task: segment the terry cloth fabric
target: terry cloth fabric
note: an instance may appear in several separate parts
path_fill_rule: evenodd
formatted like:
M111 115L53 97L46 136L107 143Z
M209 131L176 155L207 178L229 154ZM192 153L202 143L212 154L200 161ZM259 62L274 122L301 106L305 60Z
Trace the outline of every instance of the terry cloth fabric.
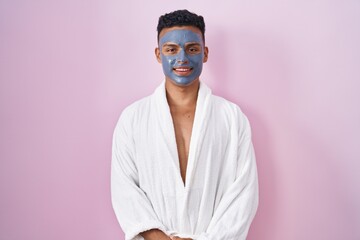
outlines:
M166 97L165 81L163 81L153 94L138 101L124 109L117 123L113 136L112 160L111 169L111 184L112 204L117 218L125 234L125 240L139 240L143 239L139 233L148 230L157 228L169 235L191 238L201 240L234 240L245 239L258 206L258 184L256 162L252 143L250 126L248 120L237 105L212 94L210 89L202 81L200 84L190 144L185 185L181 177L177 148L173 123Z

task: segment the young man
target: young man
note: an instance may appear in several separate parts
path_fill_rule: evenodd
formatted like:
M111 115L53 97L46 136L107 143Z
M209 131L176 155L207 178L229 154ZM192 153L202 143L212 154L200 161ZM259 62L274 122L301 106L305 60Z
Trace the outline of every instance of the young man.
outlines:
M208 60L208 49L205 45L205 25L202 17L184 10L180 10L160 16L158 26L158 46L155 50L156 59L162 64L165 79L152 95L135 102L123 111L115 129L113 137L113 150L111 182L112 204L118 220L125 234L125 239L140 239L153 240L172 239L225 240L245 239L258 206L258 185L256 163L253 149L249 122L238 106L222 98L212 95L211 90L199 79L203 64Z

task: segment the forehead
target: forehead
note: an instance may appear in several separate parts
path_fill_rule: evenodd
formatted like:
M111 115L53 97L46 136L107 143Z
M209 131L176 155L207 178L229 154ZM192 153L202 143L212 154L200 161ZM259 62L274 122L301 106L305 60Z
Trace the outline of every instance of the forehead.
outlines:
M160 33L159 37L159 41L160 45L161 45L167 42L171 42L181 44L181 43L192 42L199 42L200 44L203 42L202 35L201 31L198 28L190 26L181 26L183 27L178 27L164 28Z

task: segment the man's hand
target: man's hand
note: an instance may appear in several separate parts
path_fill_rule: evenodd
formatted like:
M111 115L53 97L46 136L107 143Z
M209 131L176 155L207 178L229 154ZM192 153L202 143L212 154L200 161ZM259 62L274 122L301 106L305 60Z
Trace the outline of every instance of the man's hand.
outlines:
M194 240L190 238L182 238L174 236L170 236L171 239L174 240Z
M153 229L146 231L139 234L146 240L194 240L190 238L182 238L175 236L169 236L165 234L165 233L158 229Z
M161 230L157 229L153 229L146 231L139 234L146 240L171 240L171 238L163 232Z

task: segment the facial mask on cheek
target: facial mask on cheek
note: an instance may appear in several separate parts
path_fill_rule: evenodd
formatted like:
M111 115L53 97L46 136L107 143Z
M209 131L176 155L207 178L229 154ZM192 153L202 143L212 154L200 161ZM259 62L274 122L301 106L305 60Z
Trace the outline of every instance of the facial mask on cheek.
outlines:
M204 55L203 50L203 41L200 35L190 30L174 30L167 33L161 38L159 42L162 60L162 65L164 74L172 80L175 84L186 86L199 77L202 71L203 59ZM178 44L181 48L179 53L175 55L171 55L167 56L162 53L162 47L165 42L169 42ZM198 42L201 46L201 53L193 55L186 53L185 48L185 44L189 42ZM177 67L191 67L191 73L185 76L178 75L173 69Z

